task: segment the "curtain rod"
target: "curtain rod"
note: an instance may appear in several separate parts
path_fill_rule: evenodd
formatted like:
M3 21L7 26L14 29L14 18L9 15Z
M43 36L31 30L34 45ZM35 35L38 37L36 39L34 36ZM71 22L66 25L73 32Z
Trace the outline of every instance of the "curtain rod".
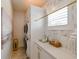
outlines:
M35 20L35 21L39 21L38 20L48 16L49 15L65 7L68 6L73 5L71 4L76 3L76 1L73 1L73 2L65 6L63 6L63 7L56 10L46 15Z

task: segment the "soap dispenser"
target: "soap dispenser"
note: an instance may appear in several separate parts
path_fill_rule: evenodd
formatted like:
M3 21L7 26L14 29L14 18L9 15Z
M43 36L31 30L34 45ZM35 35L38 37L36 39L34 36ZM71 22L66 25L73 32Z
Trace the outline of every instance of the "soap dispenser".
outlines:
M48 41L48 37L45 33L44 31L44 38L47 43Z

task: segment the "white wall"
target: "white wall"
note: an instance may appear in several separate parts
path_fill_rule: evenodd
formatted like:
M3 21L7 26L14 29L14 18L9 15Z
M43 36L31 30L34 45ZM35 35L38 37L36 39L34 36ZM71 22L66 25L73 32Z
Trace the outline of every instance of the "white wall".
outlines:
M42 8L34 6L31 6L31 36L30 45L31 43L30 50L30 55L31 59L36 59L38 58L34 58L37 56L36 49L34 42L35 41L41 39L43 36L44 30L45 26L44 28L45 24L45 22L44 24L45 19L41 19L36 21L34 21L40 17L45 15L45 10Z
M23 38L24 40L24 25L25 21L24 23L25 17L25 12L21 11L14 11L13 20L13 37L14 39L18 39L19 44L18 47L24 47Z
M47 9L47 13L49 14L50 13L63 7L77 0L61 0L63 1L57 0L50 0L50 2L48 2L48 5L46 9Z
M3 45L3 49L1 51L1 59L11 59L12 51L12 42L11 37L12 37L11 35L7 42Z
M6 29L8 30L8 32L6 32L7 35L9 32L12 32L12 16L13 16L13 12L12 11L14 11L12 10L11 0L6 0L6 1L5 0L1 0L1 6L3 10L5 10L6 13L6 17L5 16L2 16L3 17L3 19L6 18L7 16L10 16L7 19L4 20L7 21L6 24L8 24L7 26L10 24L10 27L6 27ZM3 45L3 49L1 50L1 59L10 59L11 56L11 51L12 51L12 40L11 39L12 39L12 35L11 34L7 41L6 41L6 43L4 43L4 45ZM8 21L7 20L8 20ZM5 32L4 32L5 33Z
M13 13L11 2L11 0L8 0L4 1L6 0L1 0L1 7L3 7L12 19L12 14L13 16L12 12Z

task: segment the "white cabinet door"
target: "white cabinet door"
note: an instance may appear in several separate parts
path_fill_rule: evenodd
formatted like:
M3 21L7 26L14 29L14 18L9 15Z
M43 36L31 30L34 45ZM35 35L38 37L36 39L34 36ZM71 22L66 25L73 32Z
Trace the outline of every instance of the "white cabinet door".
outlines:
M52 56L51 56L46 52L42 49L39 48L38 51L38 59L57 59L55 58Z

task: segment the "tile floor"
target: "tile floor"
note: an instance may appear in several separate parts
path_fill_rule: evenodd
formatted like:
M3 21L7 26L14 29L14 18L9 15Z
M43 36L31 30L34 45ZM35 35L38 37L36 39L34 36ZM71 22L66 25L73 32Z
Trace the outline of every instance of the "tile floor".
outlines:
M13 50L11 59L27 59L27 58L24 48L20 48L16 51L14 51Z

